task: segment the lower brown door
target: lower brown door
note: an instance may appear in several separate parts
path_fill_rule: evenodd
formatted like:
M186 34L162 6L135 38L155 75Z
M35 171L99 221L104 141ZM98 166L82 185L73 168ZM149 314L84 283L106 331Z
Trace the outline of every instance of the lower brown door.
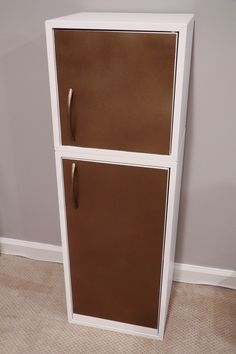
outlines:
M79 161L63 160L65 195L70 261L73 304L74 313L139 325L153 328L157 328L160 285L166 204L166 199L168 184L168 170L145 168Z

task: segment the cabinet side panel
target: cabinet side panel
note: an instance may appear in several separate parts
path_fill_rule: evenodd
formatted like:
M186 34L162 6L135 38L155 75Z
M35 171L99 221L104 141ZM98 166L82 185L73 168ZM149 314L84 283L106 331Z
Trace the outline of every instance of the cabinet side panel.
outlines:
M64 170L65 192L71 273L74 313L153 328L157 328L163 241L168 170L163 170L77 161L63 160ZM72 179L72 172L73 162L77 170L73 188ZM73 192L78 200L78 207L75 208Z
M177 161L180 153L181 141L182 137L185 131L188 99L189 82L190 72L192 45L193 33L194 21L192 20L188 26L184 26L179 32L178 50L177 65L176 80L175 101L174 108L173 131L173 144L172 155Z
M182 169L183 160L184 144L184 137L183 135L181 146L181 152L179 158L179 162L172 166L170 170L169 190L168 201L168 207L166 229L166 234L164 252L164 260L161 296L161 302L159 324L159 333L160 337L163 337L168 309L172 285L174 264L176 239L177 231L178 219L179 205L181 185Z

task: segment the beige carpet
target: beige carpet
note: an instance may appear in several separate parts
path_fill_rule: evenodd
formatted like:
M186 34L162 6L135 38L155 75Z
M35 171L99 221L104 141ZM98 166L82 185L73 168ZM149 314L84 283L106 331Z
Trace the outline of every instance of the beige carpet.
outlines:
M165 337L163 342L84 327L67 324L65 301L64 285L62 265L45 262L35 261L20 257L0 255L0 354L11 354L20 353L24 354L35 353L40 354L51 353L56 354L85 353L106 353L110 354L121 353L149 354L153 353L170 354L174 353L183 354L206 354L227 354L236 353L236 291L222 288L175 283L172 292L172 297Z

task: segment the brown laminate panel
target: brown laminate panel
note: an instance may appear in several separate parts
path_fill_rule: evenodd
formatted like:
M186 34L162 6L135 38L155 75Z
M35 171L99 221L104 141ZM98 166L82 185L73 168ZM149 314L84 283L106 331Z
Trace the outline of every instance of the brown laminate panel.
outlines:
M170 33L118 32L79 30L58 30L54 30L60 113L62 144L68 145L140 152L164 154L169 154L171 145L172 107L176 42L176 34ZM68 117L68 93L70 88L74 89L71 104L71 118ZM71 138L75 134L75 141Z
M139 325L153 328L157 328L158 311L162 257L165 212L168 175L167 170L126 166L79 161L63 160L65 194L70 262L74 313ZM74 182L72 184L72 170L73 162L76 166Z

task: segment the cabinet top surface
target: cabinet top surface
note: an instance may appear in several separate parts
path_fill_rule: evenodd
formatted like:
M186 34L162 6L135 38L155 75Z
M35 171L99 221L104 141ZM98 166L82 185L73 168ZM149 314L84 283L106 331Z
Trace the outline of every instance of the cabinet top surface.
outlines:
M135 25L148 23L147 24L173 25L181 27L188 24L193 21L194 15L192 14L178 14L140 13L125 13L93 12L81 12L74 14L45 21L49 27L56 28L60 27L63 28L78 26L76 25L79 24L85 27L96 23L98 26L102 25L106 25L110 28L115 26L117 24L126 24Z

